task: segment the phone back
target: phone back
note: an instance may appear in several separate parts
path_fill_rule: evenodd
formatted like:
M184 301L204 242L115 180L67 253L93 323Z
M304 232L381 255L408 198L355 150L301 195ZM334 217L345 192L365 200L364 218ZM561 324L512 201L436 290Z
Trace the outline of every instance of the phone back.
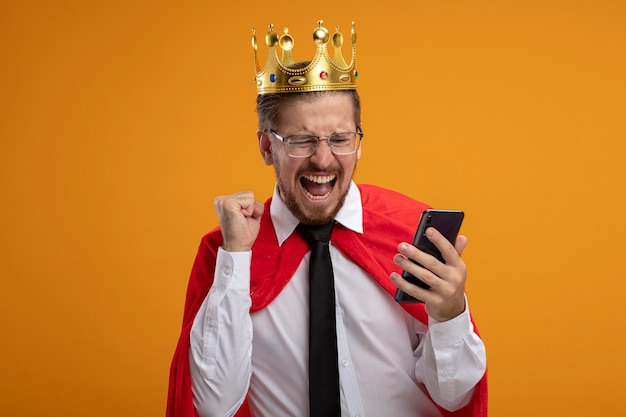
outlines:
M433 227L439 231L446 239L454 245L464 217L464 212L459 210L441 210L431 209L423 211L412 244L422 251L427 253L435 257L441 262L446 263L436 246L425 236L425 232L428 227ZM404 279L424 289L428 289L429 286L408 272L403 271L402 275ZM398 289L395 296L396 302L422 302Z

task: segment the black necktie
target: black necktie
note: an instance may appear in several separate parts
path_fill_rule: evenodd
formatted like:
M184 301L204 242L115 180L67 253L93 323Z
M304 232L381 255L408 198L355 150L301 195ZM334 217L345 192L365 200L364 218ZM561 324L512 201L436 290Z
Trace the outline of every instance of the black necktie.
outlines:
M298 229L311 248L311 253L309 269L310 283L310 319L309 342L309 379L310 417L337 417L341 416L340 401L336 328L334 279L329 249L330 236L335 222L333 221L323 226L298 225Z

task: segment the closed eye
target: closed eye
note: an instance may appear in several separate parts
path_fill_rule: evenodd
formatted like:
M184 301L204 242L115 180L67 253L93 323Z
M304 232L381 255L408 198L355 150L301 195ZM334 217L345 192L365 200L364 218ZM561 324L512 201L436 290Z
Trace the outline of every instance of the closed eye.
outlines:
M315 146L318 140L316 137L310 136L292 136L288 138L285 138L288 140L286 141L287 145L291 146L302 147L306 147Z

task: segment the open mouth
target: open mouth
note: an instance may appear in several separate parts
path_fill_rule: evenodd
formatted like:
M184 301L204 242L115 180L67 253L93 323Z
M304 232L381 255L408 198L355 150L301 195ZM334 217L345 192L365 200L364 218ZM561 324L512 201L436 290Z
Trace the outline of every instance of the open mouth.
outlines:
M299 179L304 192L307 197L312 200L323 200L329 197L334 187L336 180L336 175L317 175L305 174Z

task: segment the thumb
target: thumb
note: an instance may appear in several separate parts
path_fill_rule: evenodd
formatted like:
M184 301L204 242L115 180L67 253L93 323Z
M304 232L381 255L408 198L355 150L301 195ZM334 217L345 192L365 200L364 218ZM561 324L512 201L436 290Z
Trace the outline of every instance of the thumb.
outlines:
M264 212L265 208L264 204L258 201L255 201L253 206L252 208L252 212L251 214L253 218L260 218Z
M464 235L459 235L456 240L454 245L457 252L459 256L461 256L467 244L467 237Z

